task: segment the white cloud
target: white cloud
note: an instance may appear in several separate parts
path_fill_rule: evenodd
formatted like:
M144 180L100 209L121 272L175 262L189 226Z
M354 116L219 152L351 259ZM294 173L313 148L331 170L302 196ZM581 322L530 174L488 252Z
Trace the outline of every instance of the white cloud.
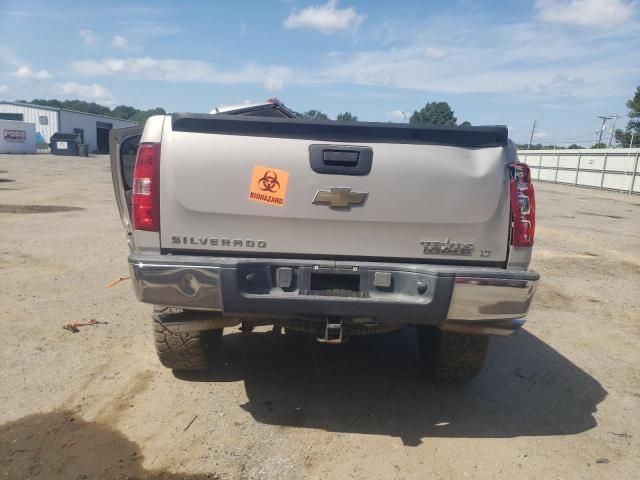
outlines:
M289 29L304 28L315 29L327 34L340 30L345 30L356 29L364 19L363 15L357 13L354 7L341 9L336 7L338 0L329 0L326 4L313 6L298 11L294 8L289 15L283 22L283 26Z
M283 67L272 67L267 73L266 77L263 82L264 88L269 91L277 91L282 90L285 82L290 76L290 69Z
M411 113L412 112L407 112L400 110L395 110L389 113L388 112L388 117L396 121L403 121L409 117Z
M115 99L112 93L104 87L97 84L85 85L74 82L71 82L59 85L60 92L69 97L74 97L85 100L88 100L107 105L113 104Z
M523 92L534 95L571 95L585 86L586 82L585 78L581 77L570 76L566 74L558 74L553 76L549 81L535 84L527 85L523 88Z
M485 17L465 16L438 17L427 21L415 33L407 35L402 45L385 48L362 50L336 58L314 71L296 71L291 81L298 83L361 85L443 93L504 93L583 97L615 96L622 88L626 89L637 81L637 69L629 61L637 48L635 31L618 30L607 34L607 42L590 30L574 30L560 29L537 22L528 22L517 24L496 24ZM554 48L540 48L540 38Z
M609 29L624 23L633 16L636 3L623 0L536 0L535 7L538 15L542 20L547 22Z
M13 75L17 78L23 80L45 80L51 78L51 74L47 70L43 69L36 71L32 70L30 66L23 65L16 70Z
M130 19L124 19L118 23L120 27L127 31L128 35L131 37L146 39L150 39L176 35L182 32L181 28L176 27L174 23L170 24L167 24L148 19L148 16L142 16L139 15L131 17ZM166 5L162 7L163 13L166 13L168 7ZM109 7L112 9L115 7Z
M123 48L123 49L128 47L128 40L124 37L119 35L115 35L112 40L112 45L117 48Z
M428 47L424 49L424 57L427 58L437 60L443 59L447 56L446 55L445 51L438 48Z
M222 70L207 62L198 60L164 59L156 59L149 57L139 57L137 58L115 58L96 60L85 60L72 62L72 69L76 74L86 76L111 75L177 82L198 82L223 84L246 83L261 83L267 90L274 91L282 89L285 83L291 76L290 68L277 66L266 67L253 64L249 64L242 68L231 70Z
M84 30L80 30L79 34L86 46L87 45L92 45L96 43L97 39L97 37L91 30L87 29L82 29Z
M248 64L232 67L223 66L200 60L188 60L131 56L78 61L72 63L72 71L79 76L91 77L104 75L175 82L199 82L217 84L261 84L266 90L276 91L290 85L340 85L386 87L375 92L389 94L403 90L429 92L428 98L432 100L446 99L446 95L460 93L468 94L487 93L538 96L541 104L551 97L603 98L614 97L637 81L637 67L629 60L638 48L637 30L623 29L596 35L592 29L562 29L536 21L513 24L496 23L484 17L470 16L435 17L390 46L352 52L347 50L324 55L310 66ZM354 92L366 92L369 96L374 89L355 89L343 98L353 98ZM540 48L541 38L554 48ZM403 105L399 99L395 105Z
M8 93L9 89L8 85L0 84L0 95L4 95Z
M14 67L18 67L24 64L25 62L13 54L13 50L6 46L0 46L0 60Z
M269 91L278 91L283 89L284 83L281 79L272 77L267 77L264 82L264 87Z
M340 83L449 93L494 92L522 90L524 86L534 82L542 83L549 77L526 67L514 68L505 68L487 61L493 55L478 47L456 48L452 54L456 61L444 62L425 58L424 47L416 45L403 48L395 48L384 50L361 51L312 75L317 83Z

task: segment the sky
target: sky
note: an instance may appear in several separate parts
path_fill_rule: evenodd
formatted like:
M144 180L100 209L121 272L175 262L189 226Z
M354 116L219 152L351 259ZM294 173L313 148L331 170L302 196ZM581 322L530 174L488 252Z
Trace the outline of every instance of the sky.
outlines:
M160 106L170 111L207 112L215 106L262 101L275 96L296 111L319 109L333 117L348 110L364 121L406 121L404 116L432 101L448 101L459 120L478 125L507 125L514 141L528 142L533 120L538 120L534 142L594 144L602 115L621 115L616 127L626 124L626 103L640 84L640 0L493 0L482 2L470 0L364 1L358 0L186 1L120 2L0 0L0 100L44 98L80 99L110 106L124 104L143 109Z

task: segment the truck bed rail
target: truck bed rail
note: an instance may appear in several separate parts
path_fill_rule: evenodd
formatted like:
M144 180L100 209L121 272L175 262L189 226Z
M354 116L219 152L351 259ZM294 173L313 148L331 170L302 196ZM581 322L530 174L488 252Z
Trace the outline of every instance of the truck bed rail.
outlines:
M176 132L185 132L282 138L305 139L334 142L371 143L415 144L441 145L468 148L483 148L507 146L508 130L506 126L493 126L465 127L387 123L359 122L312 121L300 119L245 117L217 114L174 113L171 118L172 130Z

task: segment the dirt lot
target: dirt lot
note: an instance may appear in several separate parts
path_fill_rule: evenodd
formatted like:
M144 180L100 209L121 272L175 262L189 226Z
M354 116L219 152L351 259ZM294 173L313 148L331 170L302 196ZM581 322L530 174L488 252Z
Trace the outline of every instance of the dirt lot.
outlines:
M526 328L510 338L492 340L489 362L479 377L467 386L438 386L420 379L413 331L360 339L335 348L311 343L288 349L282 337L263 333L245 336L233 329L225 334L222 364L206 375L179 376L159 366L152 344L148 306L137 303L127 280L107 289L111 281L127 274L127 246L114 203L107 157L81 158L1 155L0 160L0 325L4 339L0 354L0 478L249 479L353 478L357 479L470 478L640 478L640 196L537 184L539 212L534 266L543 276ZM62 329L64 323L92 319L107 323L82 328L78 334Z

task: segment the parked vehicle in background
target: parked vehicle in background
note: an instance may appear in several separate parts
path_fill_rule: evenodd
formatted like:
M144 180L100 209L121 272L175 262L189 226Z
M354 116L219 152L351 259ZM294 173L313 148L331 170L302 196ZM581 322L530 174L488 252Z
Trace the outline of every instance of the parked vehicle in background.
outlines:
M247 332L257 325L273 325L289 334L307 333L326 343L340 343L355 335L384 333L409 325L417 329L418 348L427 372L437 380L469 380L481 370L487 353L489 335L509 335L524 323L539 276L528 269L535 231L535 199L528 167L519 163L506 127L449 127L377 123L344 123L302 120L278 102L242 106L214 114L178 114L150 117L145 126L114 131L111 136L112 168L116 198L130 247L129 264L137 299L157 306L153 315L156 346L161 363L180 370L205 369L222 338L223 328L239 325Z

